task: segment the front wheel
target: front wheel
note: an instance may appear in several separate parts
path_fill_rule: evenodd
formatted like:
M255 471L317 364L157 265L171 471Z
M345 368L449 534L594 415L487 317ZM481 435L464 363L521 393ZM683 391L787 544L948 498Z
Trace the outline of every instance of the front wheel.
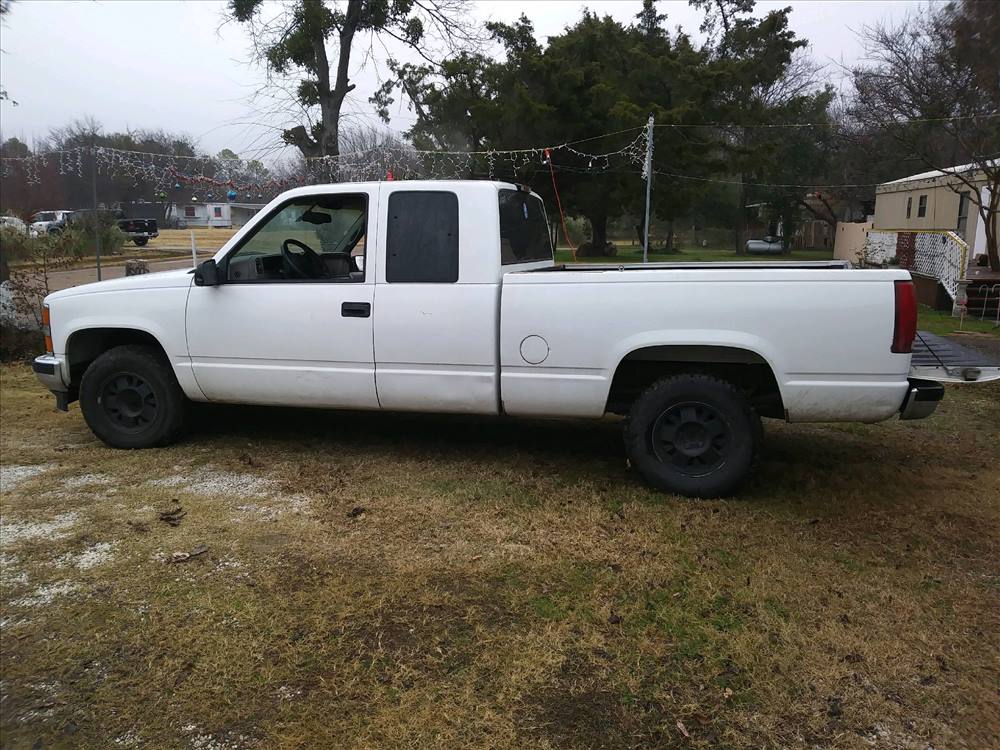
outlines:
M99 356L85 371L80 385L80 404L85 421L97 437L112 447L132 449L159 446L172 442L180 432L184 420L185 398L169 364L155 348L144 346L127 345L116 347Z
M646 482L657 489L692 497L717 497L730 495L739 488L751 471L761 438L760 418L747 401L730 383L711 376L691 374L669 377L656 382L641 394L632 407L624 432L626 452L631 462Z

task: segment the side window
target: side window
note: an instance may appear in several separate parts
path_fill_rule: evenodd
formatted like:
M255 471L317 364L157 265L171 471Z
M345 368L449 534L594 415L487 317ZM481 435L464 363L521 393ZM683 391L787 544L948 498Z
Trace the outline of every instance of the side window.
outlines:
M364 278L364 260L367 224L367 196L362 194L304 195L286 202L261 222L226 258L226 280L231 283L264 282L303 282L316 281L339 282L362 282Z
M459 213L457 196L453 193L440 191L399 191L390 195L388 203L388 216L386 250L386 280L390 283L455 283L459 275L459 254L458 229Z
M501 263L505 265L553 259L551 241L543 205L539 199L526 192L501 188L499 192L499 218Z
M909 219L911 218L912 210L912 196L908 196L906 204L906 218Z
M918 217L925 217L927 209L927 195L920 195L918 199L918 211L917 213Z

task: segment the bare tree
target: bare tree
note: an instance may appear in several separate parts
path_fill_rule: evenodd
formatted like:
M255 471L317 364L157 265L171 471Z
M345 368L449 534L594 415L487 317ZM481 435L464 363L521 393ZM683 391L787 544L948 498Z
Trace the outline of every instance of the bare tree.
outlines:
M355 86L351 79L352 52L366 44L365 59L374 59L374 46L392 40L407 46L429 62L435 61L429 49L435 45L449 51L474 43L478 38L466 0L348 0L344 2L326 2L322 0L294 0L281 5L276 13L262 0L229 0L230 16L249 27L255 59L268 67L272 85L285 88L300 108L299 122L282 131L283 142L296 146L304 157L333 156L340 154L340 136L342 112L346 99ZM334 41L333 55L328 54L327 44ZM296 79L293 92L288 85L289 77Z
M967 1L926 9L895 25L879 24L864 29L862 35L867 51L867 60L851 71L856 97L849 110L851 116L868 129L884 132L923 165L948 177L948 186L957 193L967 192L984 224L990 267L1000 271L996 217L1000 208L1000 4ZM990 198L982 201L981 186L987 186Z

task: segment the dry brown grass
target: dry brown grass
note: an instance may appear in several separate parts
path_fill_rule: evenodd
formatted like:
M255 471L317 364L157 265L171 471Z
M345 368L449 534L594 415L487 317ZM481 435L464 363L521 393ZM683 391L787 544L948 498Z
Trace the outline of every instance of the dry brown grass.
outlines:
M120 452L104 448L88 432L76 407L64 416L24 369L4 368L0 446L9 479L3 493L3 741L5 747L310 748L460 748L780 747L985 748L999 745L1000 715L997 687L1000 646L1000 385L951 389L938 415L923 423L834 426L769 425L764 462L743 497L728 501L692 501L652 494L626 471L616 423L548 423L258 409L205 409L184 444L158 451ZM176 528L158 520L158 512L179 506L187 513ZM178 564L166 560L201 543L209 551ZM29 521L50 524L31 539Z
M139 250L162 250L166 249L184 251L190 251L191 243L191 233L194 233L196 245L199 251L209 251L214 253L234 235L238 228L221 228L200 227L189 229L160 229L158 237L150 240L147 246Z

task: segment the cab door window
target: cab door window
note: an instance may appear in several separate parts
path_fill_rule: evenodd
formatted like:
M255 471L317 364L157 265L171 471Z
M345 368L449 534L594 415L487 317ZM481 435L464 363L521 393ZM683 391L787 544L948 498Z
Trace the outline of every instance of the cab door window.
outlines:
M254 229L252 233L226 259L226 283L283 282L363 282L368 212L367 196L362 194L340 194L298 197L284 204Z

